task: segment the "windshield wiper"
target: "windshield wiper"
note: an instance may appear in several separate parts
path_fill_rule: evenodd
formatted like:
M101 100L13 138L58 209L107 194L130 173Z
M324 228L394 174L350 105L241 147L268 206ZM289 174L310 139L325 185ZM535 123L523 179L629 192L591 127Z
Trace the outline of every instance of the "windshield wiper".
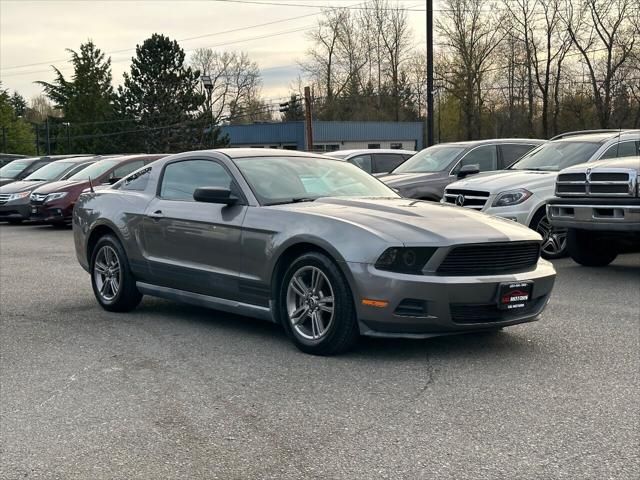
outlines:
M311 202L315 201L318 197L296 197L283 201L268 203L267 206L278 205L294 203Z

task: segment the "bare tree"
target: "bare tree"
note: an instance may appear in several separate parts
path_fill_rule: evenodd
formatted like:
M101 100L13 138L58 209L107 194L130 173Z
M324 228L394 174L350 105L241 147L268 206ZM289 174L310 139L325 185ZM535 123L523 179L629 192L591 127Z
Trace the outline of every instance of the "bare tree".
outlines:
M616 76L619 69L630 59L640 42L633 19L639 9L638 0L586 0L576 9L572 1L567 1L564 19L569 34L573 43L579 52L587 68L599 122L602 128L607 128L610 123L613 94L617 87Z
M437 21L437 29L450 50L451 55L449 76L447 83L449 91L460 100L464 122L466 139L472 139L481 135L481 115L483 108L483 83L485 76L491 65L492 55L506 34L498 27L500 20L485 10L489 3L485 0L446 0L441 3L445 11L441 20Z
M246 53L226 52L217 52L207 48L195 50L191 60L191 65L200 71L202 75L210 75L213 88L208 92L214 124L218 124L226 115L234 116L238 114L238 110L246 103L254 101L259 95L261 83L260 74L257 63L253 62Z

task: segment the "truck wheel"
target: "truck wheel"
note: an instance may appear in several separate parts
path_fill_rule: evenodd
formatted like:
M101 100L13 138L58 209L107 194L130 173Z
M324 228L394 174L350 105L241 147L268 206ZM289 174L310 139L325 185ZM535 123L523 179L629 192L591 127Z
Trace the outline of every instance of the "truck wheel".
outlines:
M569 229L567 237L567 248L570 256L575 262L585 266L594 267L600 267L609 265L618 255L617 248L605 239L596 235L594 232L574 229Z

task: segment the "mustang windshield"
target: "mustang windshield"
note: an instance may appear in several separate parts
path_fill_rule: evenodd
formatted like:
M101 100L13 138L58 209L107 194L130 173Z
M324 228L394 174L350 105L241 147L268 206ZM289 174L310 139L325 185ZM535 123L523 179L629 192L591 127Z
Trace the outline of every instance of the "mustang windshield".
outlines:
M322 197L399 197L396 193L384 184L352 164L340 161L317 158L283 157L254 157L235 159L235 162L260 202L265 205L313 200Z
M508 169L523 170L558 171L571 166L588 161L591 157L601 145L601 143L581 142L557 141L543 144L539 147L531 151L510 167Z
M445 170L457 156L463 152L466 147L456 146L432 146L417 153L405 162L392 171L393 174L404 173L420 173L439 172Z

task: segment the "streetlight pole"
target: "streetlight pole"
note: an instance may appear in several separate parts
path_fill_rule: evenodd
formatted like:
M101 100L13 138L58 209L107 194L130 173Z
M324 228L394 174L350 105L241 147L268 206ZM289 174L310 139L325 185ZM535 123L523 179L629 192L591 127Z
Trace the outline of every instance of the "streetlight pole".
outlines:
M430 146L434 144L434 101L433 94L434 86L433 49L433 0L426 0L426 8L427 12L426 19L427 67L427 90L426 94L427 102L426 122L427 128L427 146Z
M200 77L204 88L207 92L208 100L208 107L210 119L210 133L212 140L213 138L214 121L213 114L212 99L212 95L213 83L210 75L204 75Z
M63 122L63 124L66 128L67 144L67 153L69 153L71 152L70 145L70 123L68 122Z

